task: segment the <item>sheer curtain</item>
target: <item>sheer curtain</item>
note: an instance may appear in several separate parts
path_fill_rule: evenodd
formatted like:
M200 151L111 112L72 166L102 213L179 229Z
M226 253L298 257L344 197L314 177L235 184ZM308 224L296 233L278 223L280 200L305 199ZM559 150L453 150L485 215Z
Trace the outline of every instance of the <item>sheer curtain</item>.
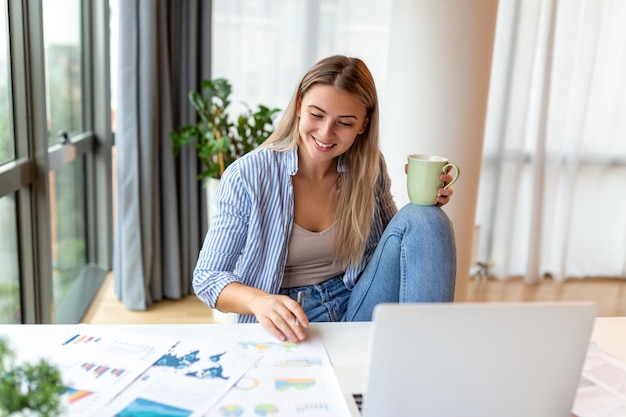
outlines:
M299 80L306 70L321 58L335 54L342 54L360 57L366 61L372 72L380 94L384 89L388 43L391 0L321 0L317 1L287 0L213 0L213 57L212 72L215 77L227 77L233 84L233 112L239 112L242 101L252 106L260 103L281 108L286 106Z
M476 222L481 227L477 259L494 262L492 271L497 277L524 276L528 284L537 283L548 274L556 279L599 276L626 277L626 123L626 2L619 0L501 0L499 8Z
M118 117L116 134L117 162L117 183L116 224L114 240L114 290L127 309L144 310L150 303L166 298L176 299L191 292L190 280L202 239L206 230L205 205L201 185L195 177L200 172L195 155L184 152L179 159L174 160L169 133L177 127L195 121L195 114L187 98L188 90L199 87L201 79L210 77L211 2L199 0L178 1L156 0L120 0L117 5L119 9Z

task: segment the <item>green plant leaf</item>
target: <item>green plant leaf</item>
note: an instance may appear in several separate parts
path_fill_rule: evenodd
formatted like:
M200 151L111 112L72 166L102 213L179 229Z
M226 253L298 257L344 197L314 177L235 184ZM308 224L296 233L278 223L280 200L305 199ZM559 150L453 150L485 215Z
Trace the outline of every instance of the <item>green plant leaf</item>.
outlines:
M189 94L189 99L191 103L196 110L197 112L201 113L206 109L208 108L207 103L204 99L201 94L196 91L191 91Z

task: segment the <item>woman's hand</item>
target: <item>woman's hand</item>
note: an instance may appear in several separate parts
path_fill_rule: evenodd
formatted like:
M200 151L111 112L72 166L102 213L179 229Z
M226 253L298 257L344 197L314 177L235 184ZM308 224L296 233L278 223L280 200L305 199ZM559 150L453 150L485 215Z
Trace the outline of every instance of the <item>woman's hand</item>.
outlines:
M216 302L216 308L221 310L239 314L253 314L259 323L263 325L269 332L282 341L292 341L296 342L304 340L306 336L304 330L309 324L308 318L298 303L286 295L273 295L259 289L233 282L223 288Z
M453 188L440 188L438 191L437 206L442 206L448 203L453 193ZM446 173L442 173L439 178L444 182L444 187L454 179L450 174Z
M262 295L256 295L251 301L249 305L250 310L256 317L257 321L261 324L271 333L281 341L303 341L306 337L303 328L307 328L309 323L306 315L298 303L286 295L274 295L266 293Z

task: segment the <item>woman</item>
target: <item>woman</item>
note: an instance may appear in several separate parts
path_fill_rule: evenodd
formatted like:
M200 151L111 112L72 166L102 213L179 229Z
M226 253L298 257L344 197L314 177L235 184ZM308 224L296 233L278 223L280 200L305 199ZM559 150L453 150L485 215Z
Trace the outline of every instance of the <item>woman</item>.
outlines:
M382 154L379 150L378 101L373 77L362 60L343 56L332 56L317 63L304 75L275 131L262 146L240 158L226 170L215 196L217 213L213 217L194 273L193 284L196 295L211 307L238 314L238 322L259 322L280 340L304 340L309 321L356 321L371 320L374 306L382 302L411 302L452 301L454 293L456 260L452 226L440 207L423 207L409 204L398 212L390 192L390 181ZM440 189L437 205L447 204L452 194L452 189ZM452 181L449 174L441 174L442 182ZM304 300L302 307L297 301L298 293Z

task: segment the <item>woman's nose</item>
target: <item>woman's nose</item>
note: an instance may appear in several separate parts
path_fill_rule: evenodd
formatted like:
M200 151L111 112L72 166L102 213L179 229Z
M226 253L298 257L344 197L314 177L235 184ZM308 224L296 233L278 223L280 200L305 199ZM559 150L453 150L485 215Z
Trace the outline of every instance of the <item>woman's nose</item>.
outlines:
M326 139L331 137L333 132L334 124L330 121L324 121L320 127L320 132L323 138Z

